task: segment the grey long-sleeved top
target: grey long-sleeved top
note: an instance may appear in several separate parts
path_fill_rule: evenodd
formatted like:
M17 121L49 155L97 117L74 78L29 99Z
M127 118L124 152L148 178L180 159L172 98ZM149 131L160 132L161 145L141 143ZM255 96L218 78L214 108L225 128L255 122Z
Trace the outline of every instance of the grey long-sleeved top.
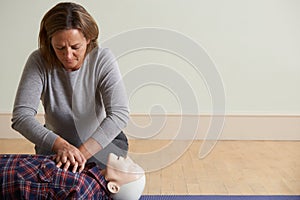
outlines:
M19 132L36 145L36 152L40 154L49 154L56 138L60 136L75 146L79 146L89 138L92 137L104 148L114 139L127 124L129 112L128 109L128 100L120 72L115 58L111 52L105 48L95 47L86 57L82 66L77 71L68 72L60 66L52 70L46 70L45 63L38 49L29 56L20 81L15 100L12 121L12 128ZM41 99L44 109L45 125L38 122L35 118L39 105Z

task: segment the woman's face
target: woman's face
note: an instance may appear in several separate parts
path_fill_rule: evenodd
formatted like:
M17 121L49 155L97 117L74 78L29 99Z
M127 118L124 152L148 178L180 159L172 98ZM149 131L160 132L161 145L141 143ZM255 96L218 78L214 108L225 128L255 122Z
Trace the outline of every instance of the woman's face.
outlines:
M90 41L86 39L80 30L76 29L70 29L68 30L64 30L56 32L53 36L51 42L53 48L57 57L67 71L74 71L78 69L82 66L84 60L87 47Z

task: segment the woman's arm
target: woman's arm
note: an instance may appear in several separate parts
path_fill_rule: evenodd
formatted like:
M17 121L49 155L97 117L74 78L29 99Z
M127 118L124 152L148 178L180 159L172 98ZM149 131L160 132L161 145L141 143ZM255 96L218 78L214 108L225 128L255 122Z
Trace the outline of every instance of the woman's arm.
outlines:
M46 149L51 150L54 142L58 135L44 127L42 124L35 119L40 101L41 95L42 94L45 82L45 76L43 71L41 67L41 60L39 56L39 52L36 51L30 55L27 61L20 80L15 99L13 111L12 115L12 128L17 131L30 141L41 146Z
M95 61L97 69L97 86L95 94L96 94L95 100L100 102L96 102L96 105L102 105L103 104L105 111L105 118L101 121L99 125L93 133L91 137L80 147L81 152L87 152L87 159L99 151L107 146L126 126L129 119L129 115L128 100L125 88L119 68L116 58L113 55L108 49L101 49L100 54ZM95 108L99 108L98 106ZM100 110L97 112L101 112Z

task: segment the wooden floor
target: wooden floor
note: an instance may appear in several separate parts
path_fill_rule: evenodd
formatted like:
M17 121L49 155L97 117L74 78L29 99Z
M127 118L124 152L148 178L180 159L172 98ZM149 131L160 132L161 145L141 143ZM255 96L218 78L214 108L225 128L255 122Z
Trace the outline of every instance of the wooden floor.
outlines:
M147 181L144 194L241 194L246 195L263 194L300 194L300 141L219 141L210 154L203 159L199 159L198 154L202 141L194 141L181 157L170 165L154 171L149 170L146 175ZM5 140L0 140L0 153L33 153L33 145L23 139ZM139 152L146 153L161 149L172 141L134 140L130 142L130 151L134 153Z

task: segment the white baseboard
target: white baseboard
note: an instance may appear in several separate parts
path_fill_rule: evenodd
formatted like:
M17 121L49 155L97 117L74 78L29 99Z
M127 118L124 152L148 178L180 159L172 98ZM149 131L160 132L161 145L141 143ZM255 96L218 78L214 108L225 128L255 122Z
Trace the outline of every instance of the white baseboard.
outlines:
M222 131L218 134L218 130L222 124L212 125L212 117L208 115L187 115L183 116L179 115L152 115L152 116L140 114L132 114L130 122L128 126L125 130L126 134L131 138L144 139L197 139L201 140L206 139L233 140L300 140L300 116L272 115L225 115L225 122ZM11 114L0 113L0 138L24 138L22 136L11 128ZM43 115L37 115L37 119L42 122L43 120ZM213 118L221 121L222 117L220 116L216 116ZM213 131L209 132L211 127Z
M222 116L215 116L213 120L222 121L224 118L224 125L222 130L221 123L212 125L212 116L206 115L186 115L188 116L172 115L165 116L161 115L156 115L151 117L144 115L132 115L131 120L126 130L127 135L139 138L143 137L157 139L197 139L201 140L205 139L234 140L300 140L300 116L266 115L227 115L223 118ZM196 123L198 123L198 128L194 128ZM134 121L137 125L131 125ZM138 128L138 125L145 127ZM216 132L221 129L220 133Z

